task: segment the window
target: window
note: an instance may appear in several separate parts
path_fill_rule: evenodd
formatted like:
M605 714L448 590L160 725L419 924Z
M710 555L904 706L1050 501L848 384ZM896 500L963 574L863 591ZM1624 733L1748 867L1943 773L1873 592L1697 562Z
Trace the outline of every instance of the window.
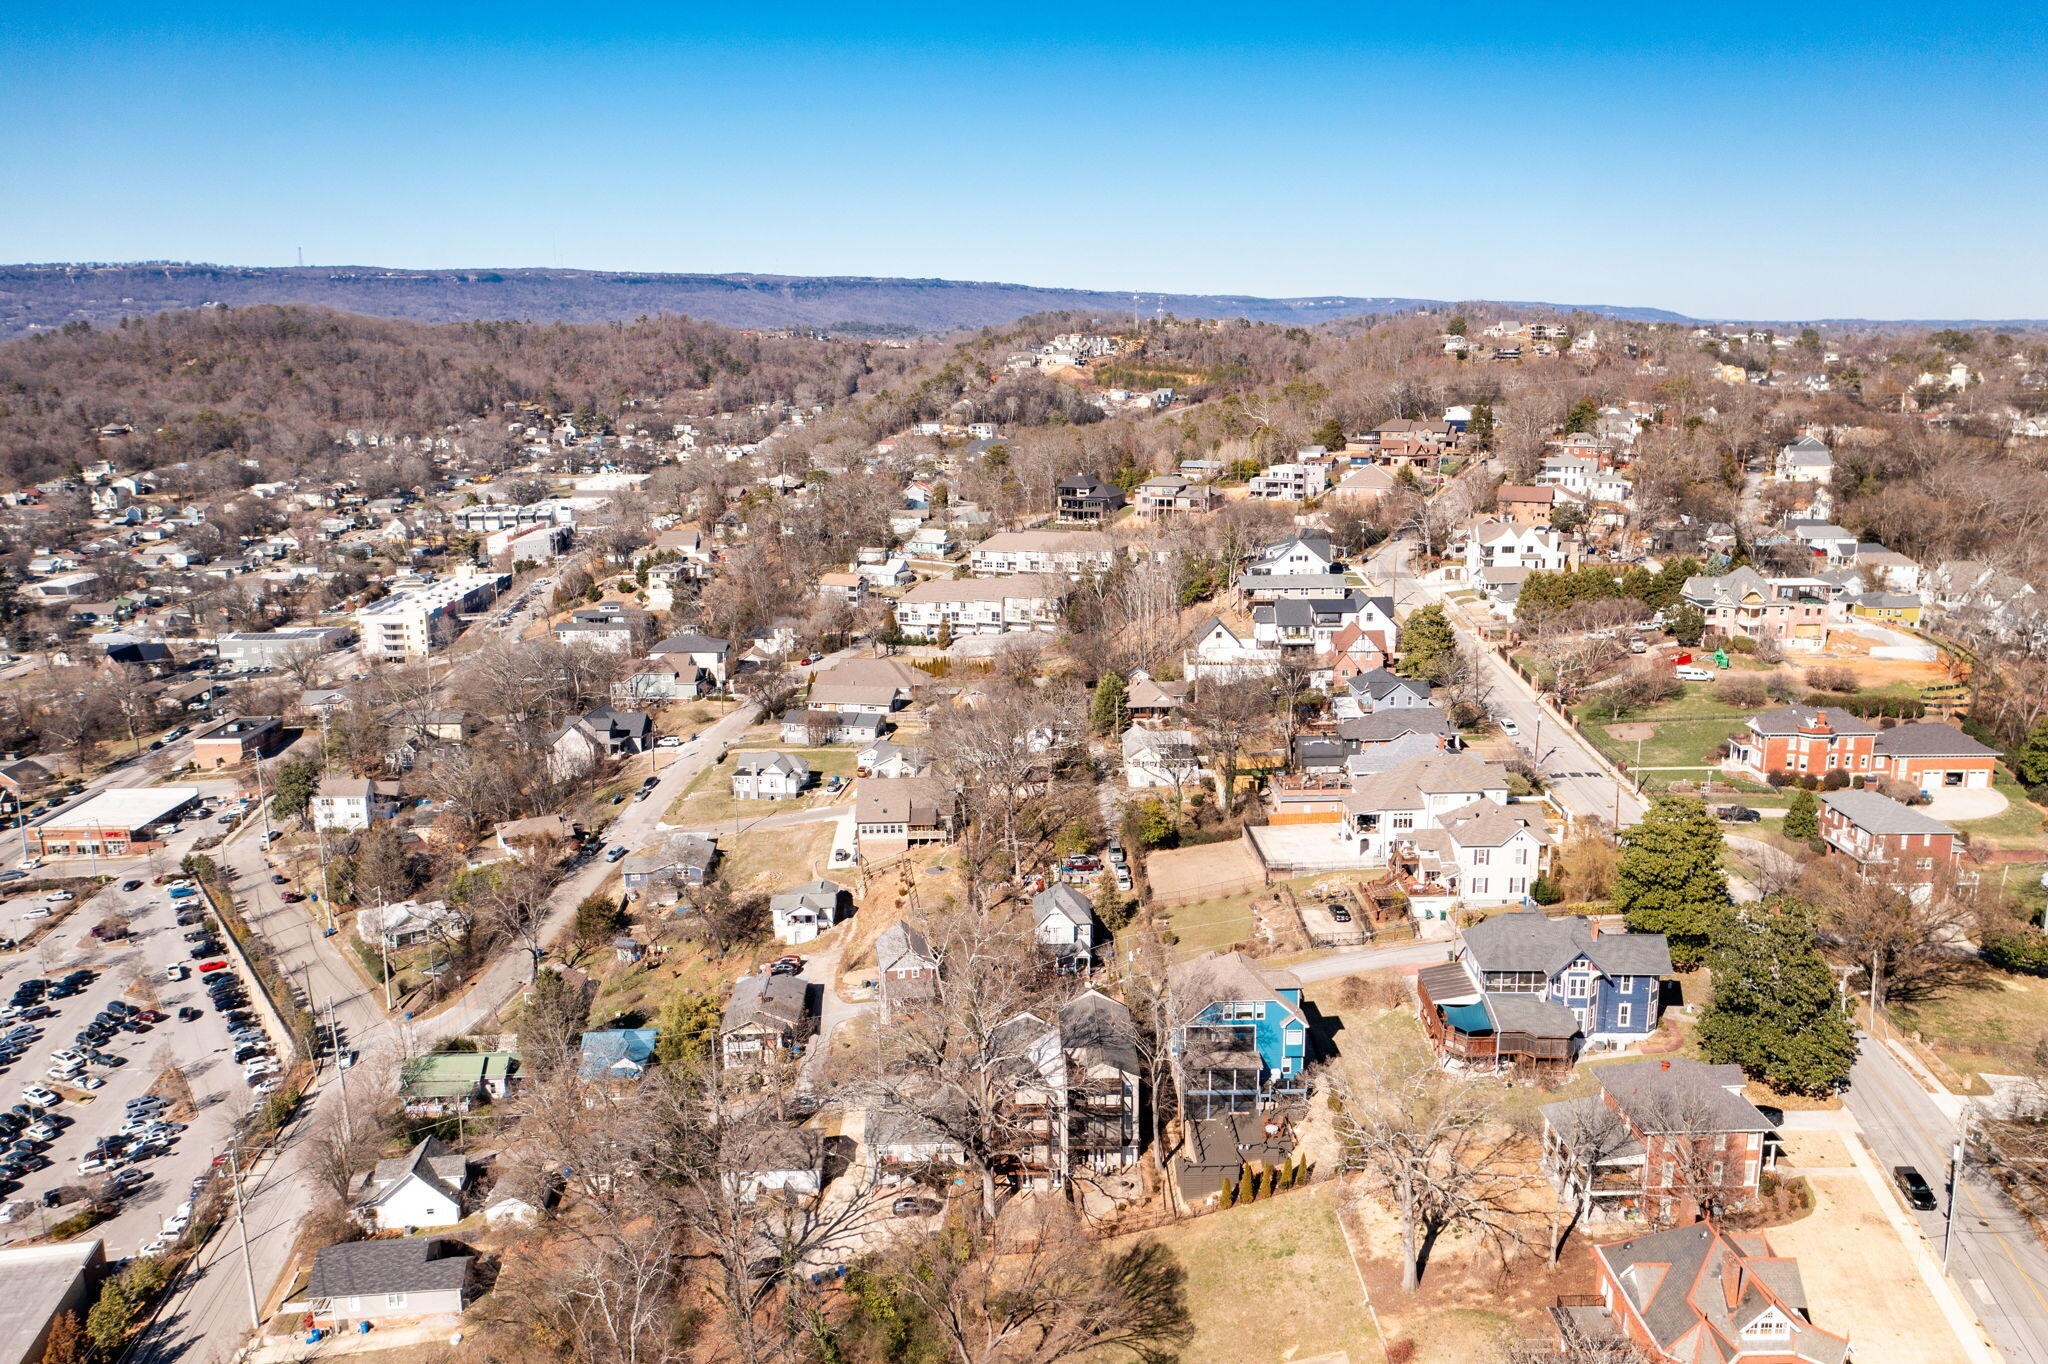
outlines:
M1571 999L1585 999L1591 995L1591 977L1583 973L1573 973L1566 976L1566 998Z
M385 1294L384 1305L387 1310L403 1310L407 1305L408 1294L402 1292Z
M1471 891L1474 895L1485 894L1488 890L1488 880L1482 877L1473 879L1471 883Z
M1391 827L1395 830L1411 830L1414 826L1414 815L1409 813L1396 813L1391 820Z
M1724 1184L1724 1163L1716 1160L1711 1167L1711 1185L1718 1188Z
M1473 850L1472 857L1474 865L1484 866L1490 863L1490 849L1480 848Z
M1509 878L1507 891L1511 894L1525 894L1527 890L1527 878Z
M1615 1026L1619 1029L1627 1029L1632 1027L1633 1004L1629 1002L1622 1002L1617 1005L1615 1019Z

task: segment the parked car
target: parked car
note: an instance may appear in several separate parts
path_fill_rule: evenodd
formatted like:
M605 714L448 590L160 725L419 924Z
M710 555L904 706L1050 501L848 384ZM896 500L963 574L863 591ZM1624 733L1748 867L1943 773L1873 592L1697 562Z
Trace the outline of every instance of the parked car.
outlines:
M685 742L679 735L665 735L656 741L656 748L672 748L681 747Z
M1922 1211L1934 1211L1938 1205L1933 1189L1914 1166L1894 1166L1893 1179L1911 1208Z
M1352 921L1352 913L1348 907L1336 903L1331 903L1326 907L1333 921L1340 923L1348 923Z
M142 888L144 883L138 879L130 879L122 883L121 889L125 892L133 892Z
M1716 807L1715 812L1716 818L1724 822L1739 823L1748 823L1759 822L1763 816L1759 810L1737 804Z
M200 973L207 974L227 970L228 964L225 960L217 959L203 962L199 966Z
M52 908L48 904L33 906L22 916L27 920L42 920L51 918L53 914Z
M1713 670L1695 665L1685 665L1674 668L1674 676L1682 681L1705 682L1711 682L1714 678L1715 674Z
M1502 734L1511 738L1518 736L1519 728L1517 721L1513 717L1504 715L1496 718L1496 725Z
M613 845L604 855L607 863L616 863L628 855L628 850L622 845Z

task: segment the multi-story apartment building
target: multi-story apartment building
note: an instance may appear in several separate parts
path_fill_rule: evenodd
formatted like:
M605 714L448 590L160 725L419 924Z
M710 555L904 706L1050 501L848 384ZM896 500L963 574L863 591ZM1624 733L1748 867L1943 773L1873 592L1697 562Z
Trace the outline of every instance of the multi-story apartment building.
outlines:
M425 657L450 642L460 630L458 616L478 610L492 601L509 579L502 575L484 573L434 580L401 589L360 609L355 620L364 656L372 662L392 662Z

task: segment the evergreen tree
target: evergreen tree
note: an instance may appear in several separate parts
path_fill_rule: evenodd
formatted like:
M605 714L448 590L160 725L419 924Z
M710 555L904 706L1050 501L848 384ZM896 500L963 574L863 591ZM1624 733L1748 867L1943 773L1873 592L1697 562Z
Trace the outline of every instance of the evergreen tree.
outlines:
M1599 417L1599 405L1591 397L1582 397L1572 404L1567 415L1564 427L1565 434L1580 434L1592 431Z
M1689 605L1682 605L1666 614L1666 628L1677 642L1689 648L1697 646L1704 637L1706 625L1705 617L1699 609Z
M1682 970L1698 965L1714 924L1731 903L1726 878L1721 865L1722 833L1703 801L1696 797L1658 796L1639 824L1622 832L1623 852L1618 860L1613 896L1616 909L1625 915L1630 931L1665 933L1674 962Z
M1250 1203L1256 1200L1258 1195L1256 1175L1250 1165L1242 1168L1237 1190L1237 1201L1241 1203Z
M1311 436L1311 443L1321 445L1328 451L1335 452L1343 450L1346 444L1346 436L1341 422L1332 417L1317 427Z
M722 1012L717 1000L711 996L680 988L663 1003L656 1020L657 1033L655 1059L664 1064L701 1060L706 1056L710 1040L715 1037L721 1022Z
M1117 672L1105 672L1097 681L1091 704L1091 729L1100 736L1116 736L1125 729L1125 712L1128 690L1124 677Z
M2048 785L2048 716L2044 716L2030 730L2012 758L2012 765L2021 783L2031 789Z
M1802 842L1819 837L1818 800L1813 792L1801 789L1794 792L1782 826L1784 835L1788 838Z
M1482 448L1489 445L1495 433L1495 417L1492 403L1487 400L1481 400L1472 406L1472 417L1467 429L1468 436L1472 443Z
M1402 653L1401 668L1410 676L1426 678L1437 676L1455 657L1457 647L1455 633L1443 606L1437 602L1415 609L1400 628L1398 645Z
M1714 1000L1702 1016L1697 1034L1702 1053L1711 1063L1740 1065L1748 1076L1781 1091L1822 1097L1837 1091L1847 1082L1857 1048L1849 1019L1842 1008L1835 976L1818 949L1812 912L1795 902L1773 899L1723 916L1712 955Z
M1233 1182L1227 1180L1222 1183L1219 1193L1219 1210L1229 1210L1235 1203L1235 1186Z

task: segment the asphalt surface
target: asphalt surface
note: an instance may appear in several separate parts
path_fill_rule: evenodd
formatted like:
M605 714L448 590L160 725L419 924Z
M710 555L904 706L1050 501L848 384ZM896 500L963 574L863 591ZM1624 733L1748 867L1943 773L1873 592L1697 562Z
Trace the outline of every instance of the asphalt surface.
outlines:
M1956 1191L1954 1230L1948 1273L2008 1361L2048 1364L2048 1253L2017 1209L1999 1191L1988 1174L1968 1167ZM1910 1213L1939 1254L1942 1239L1946 1182L1958 1127L1886 1048L1864 1037L1846 1101L1887 1174L1898 1165L1913 1165L1936 1191L1940 1210Z

